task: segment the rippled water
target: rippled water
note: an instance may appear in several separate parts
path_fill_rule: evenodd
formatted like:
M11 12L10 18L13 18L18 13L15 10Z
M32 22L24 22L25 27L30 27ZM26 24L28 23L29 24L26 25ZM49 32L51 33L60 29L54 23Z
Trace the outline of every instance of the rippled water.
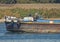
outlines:
M35 34L31 33L14 33L6 31L6 28L4 23L0 23L0 42L60 42L60 34L36 34L34 33Z

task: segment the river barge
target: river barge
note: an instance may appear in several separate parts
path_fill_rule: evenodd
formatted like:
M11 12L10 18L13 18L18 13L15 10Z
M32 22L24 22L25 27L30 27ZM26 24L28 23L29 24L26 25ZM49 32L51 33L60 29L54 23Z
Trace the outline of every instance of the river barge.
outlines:
M60 33L60 20L55 20L43 19L37 19L35 22L32 17L25 17L25 18L21 20L20 18L20 20L16 18L14 19L10 18L10 21L9 19L5 19L5 23L7 31L16 32L24 32L37 33ZM29 18L29 22L28 20ZM27 18L28 18L28 19L27 20ZM30 20L31 20L31 21L30 22Z

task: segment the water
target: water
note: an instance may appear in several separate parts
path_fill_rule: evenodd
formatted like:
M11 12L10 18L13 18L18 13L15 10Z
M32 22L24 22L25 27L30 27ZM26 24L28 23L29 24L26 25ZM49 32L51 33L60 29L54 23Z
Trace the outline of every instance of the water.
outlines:
M0 42L60 42L60 34L36 34L34 33L35 34L31 33L14 33L6 31L6 28L4 23L0 23Z

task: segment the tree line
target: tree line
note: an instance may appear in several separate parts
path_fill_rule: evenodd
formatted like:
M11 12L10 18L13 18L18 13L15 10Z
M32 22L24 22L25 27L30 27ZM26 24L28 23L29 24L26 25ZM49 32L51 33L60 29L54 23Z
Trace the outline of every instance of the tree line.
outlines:
M60 3L60 0L0 0L0 3L3 4L11 4L22 3Z

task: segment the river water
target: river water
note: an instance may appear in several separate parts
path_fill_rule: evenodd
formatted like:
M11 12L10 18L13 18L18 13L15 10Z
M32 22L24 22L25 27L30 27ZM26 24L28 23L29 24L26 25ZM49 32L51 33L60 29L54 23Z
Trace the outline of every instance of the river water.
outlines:
M0 42L60 42L60 34L39 34L33 33L35 34L31 33L15 33L6 31L6 28L4 23L0 23Z

